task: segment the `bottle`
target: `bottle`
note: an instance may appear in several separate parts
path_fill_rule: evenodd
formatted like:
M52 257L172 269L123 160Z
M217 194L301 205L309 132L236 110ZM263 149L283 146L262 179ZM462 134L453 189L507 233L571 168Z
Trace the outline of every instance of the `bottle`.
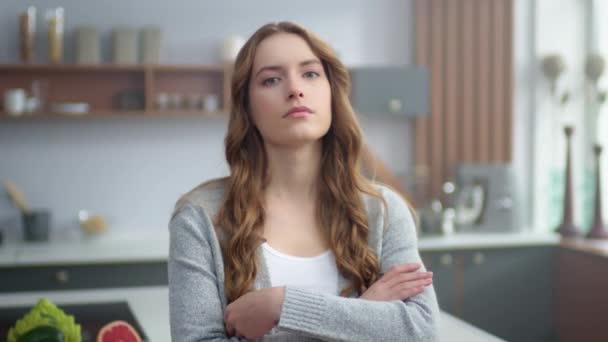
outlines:
M49 59L51 63L60 63L63 58L63 45L64 23L64 12L63 8L59 7L58 8L47 11L46 16L48 27L49 49Z
M32 6L29 6L26 11L20 14L19 19L20 43L20 56L21 62L28 63L33 62L34 56L34 46L36 26L36 8Z

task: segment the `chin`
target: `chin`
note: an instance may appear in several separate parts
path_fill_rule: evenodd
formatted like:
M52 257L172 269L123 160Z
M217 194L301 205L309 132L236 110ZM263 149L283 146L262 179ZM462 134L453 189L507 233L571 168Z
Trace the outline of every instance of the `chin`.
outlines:
M323 136L319 134L293 134L295 135L284 136L277 140L278 144L283 146L298 147L319 142Z

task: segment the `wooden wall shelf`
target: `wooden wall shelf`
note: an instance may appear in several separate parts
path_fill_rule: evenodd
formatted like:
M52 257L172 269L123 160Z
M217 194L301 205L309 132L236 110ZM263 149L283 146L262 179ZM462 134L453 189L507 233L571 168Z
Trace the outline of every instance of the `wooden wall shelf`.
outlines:
M148 64L121 65L113 64L0 64L0 94L4 94L8 89L23 88L32 97L34 81L40 86L45 107L33 115L10 116L5 111L0 113L0 120L34 120L38 118L68 118L79 119L124 116L191 116L214 117L229 112L231 67L227 65L194 65ZM52 113L49 109L51 104L63 102L84 102L89 104L90 112L85 115L68 115ZM198 110L193 108L189 99L194 96L202 98L210 94L217 96L218 107L211 112L204 112L200 103ZM169 95L181 94L182 104L181 108L171 108L160 111L156 98L162 93ZM125 97L128 92L138 100L125 101Z
M0 121L31 121L51 119L54 120L78 120L112 118L125 117L152 117L156 118L177 117L190 117L213 118L228 118L228 113L222 112L214 112L192 111L185 110L181 111L116 111L94 112L89 112L80 115L76 114L67 114L47 112L43 112L29 113L18 116L14 116L10 115L4 111L0 112Z

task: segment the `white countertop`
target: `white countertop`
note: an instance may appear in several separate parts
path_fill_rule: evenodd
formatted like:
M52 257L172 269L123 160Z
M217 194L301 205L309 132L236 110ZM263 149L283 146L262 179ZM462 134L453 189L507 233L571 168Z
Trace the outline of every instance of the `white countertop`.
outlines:
M0 266L50 265L54 264L120 262L153 261L162 261L167 260L169 247L168 234L156 234L140 235L135 236L127 234L96 237L86 239L40 243L7 242L0 246ZM419 251L429 251L453 249L493 248L544 245L557 245L560 241L559 235L552 233L539 234L531 233L487 233L483 234L463 233L459 233L447 236L427 236L419 237Z
M47 298L59 306L63 304L91 303L123 300L127 301L138 321L152 342L170 342L168 287L142 287L140 288L126 288L95 290L79 290L44 292L28 292L13 294L0 294L0 307L34 305L41 296ZM441 341L493 342L501 340L471 325L442 311L440 319L440 331Z
M463 249L486 248L515 247L551 245L558 245L560 242L560 235L553 233L541 233L515 232L513 233L458 233L450 235L434 236L426 236L420 237L418 243L420 251L428 251L448 249Z
M104 236L73 240L56 240L49 242L36 243L18 242L14 241L3 244L0 248L0 266L12 266L41 265L81 263L89 264L93 263L116 262L159 261L168 260L169 238L167 234L150 234L143 237L139 234L135 236L128 234L115 234Z

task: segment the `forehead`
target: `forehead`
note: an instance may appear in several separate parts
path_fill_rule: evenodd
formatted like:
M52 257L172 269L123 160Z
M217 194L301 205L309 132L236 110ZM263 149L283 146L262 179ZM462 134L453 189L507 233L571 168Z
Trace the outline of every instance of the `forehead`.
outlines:
M280 66L288 66L294 64L298 64L302 61L317 58L306 41L298 35L289 33L277 33L266 38L258 45L254 59L253 68L254 73L259 69L265 66L273 65Z

